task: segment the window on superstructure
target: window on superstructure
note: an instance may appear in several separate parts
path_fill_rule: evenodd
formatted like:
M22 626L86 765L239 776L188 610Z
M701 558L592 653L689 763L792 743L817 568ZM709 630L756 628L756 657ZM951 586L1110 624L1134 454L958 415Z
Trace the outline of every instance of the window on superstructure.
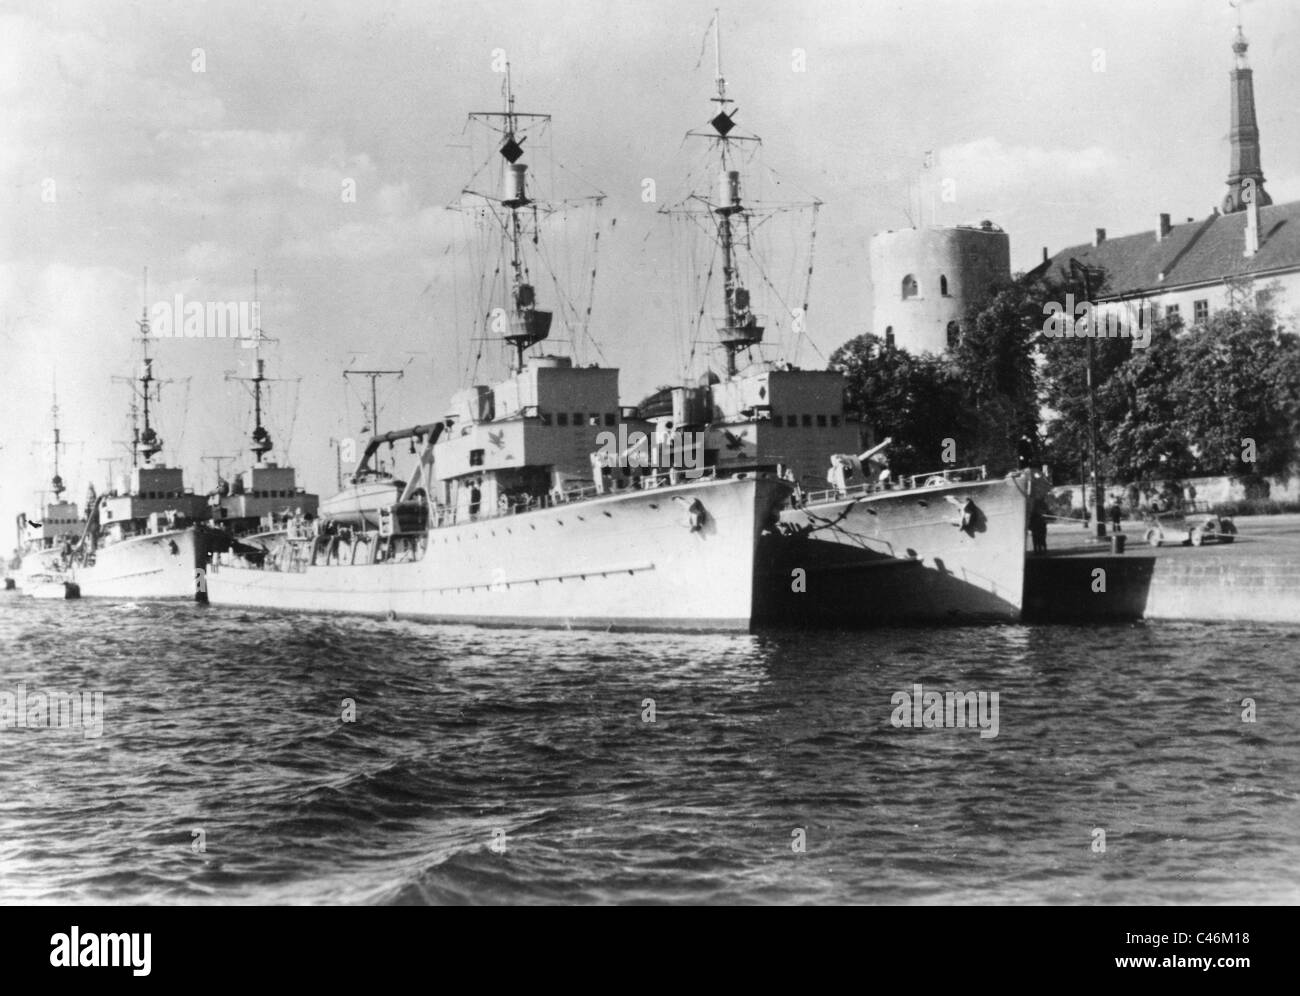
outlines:
M823 428L827 427L828 421L826 414L820 414L816 416L817 426Z
M469 455L469 466L480 466L484 465L485 449L471 449Z
M539 410L538 413L538 417L541 423L548 426L552 424L551 413Z
M902 299L907 300L919 296L919 285L916 279L913 275L909 274L902 279Z
M568 426L568 413L564 412L556 414L556 424L559 426Z
M803 427L812 427L813 422L811 414L804 414L802 417L802 423Z
M840 428L840 416L836 415L830 416L831 427L836 428Z
M949 287L946 275L940 275L940 295L945 297L949 296Z
M797 427L798 423L798 415L791 415L787 416L786 423L787 427Z
M1202 323L1208 320L1209 315L1208 304L1208 300L1203 299L1194 301L1194 323Z
M573 416L573 426L581 426L584 424L583 415L581 412L575 412Z
M614 427L617 422L617 416L613 413L606 413L604 417L604 423L606 427Z

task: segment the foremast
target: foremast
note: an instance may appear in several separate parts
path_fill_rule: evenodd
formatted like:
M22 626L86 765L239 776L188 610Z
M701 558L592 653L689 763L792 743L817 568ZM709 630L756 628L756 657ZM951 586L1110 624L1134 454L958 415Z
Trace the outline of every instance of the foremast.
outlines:
M760 141L757 137L732 135L738 110L726 93L726 82L721 65L721 17L715 12L715 80L718 95L709 99L718 105L718 112L710 121L719 153L720 162L718 202L710 207L717 218L718 243L723 256L724 321L719 330L721 344L726 354L727 374L732 377L737 371L736 357L738 353L760 343L765 330L750 309L750 295L741 278L736 258L736 229L741 228L747 231L750 216L741 198L741 173L734 167L733 142Z
M505 65L504 108L498 112L473 112L469 119L482 121L501 133L502 139L496 151L503 161L501 196L476 194L500 206L505 212L496 214L504 236L509 268L507 295L507 327L502 338L516 351L511 372L523 371L525 351L549 336L553 313L538 308L537 296L523 250L529 232L528 215L532 214L531 237L535 245L538 240L537 227L538 203L529 193L527 177L528 165L520 160L524 157L526 136L520 134L522 122L533 119L549 122L551 115L524 113L516 110L509 63Z

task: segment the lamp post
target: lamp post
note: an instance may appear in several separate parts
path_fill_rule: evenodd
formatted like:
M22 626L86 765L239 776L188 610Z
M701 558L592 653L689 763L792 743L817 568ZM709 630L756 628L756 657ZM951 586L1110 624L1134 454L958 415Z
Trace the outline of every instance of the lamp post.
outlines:
M1092 309L1090 279L1092 269L1071 256L1069 263L1072 271L1077 270L1083 274L1084 298L1088 305L1087 367L1086 376L1089 423L1089 442L1094 508L1094 522L1096 538L1104 539L1106 535L1104 505L1097 451L1097 432L1096 399L1094 370L1095 362L1095 316Z

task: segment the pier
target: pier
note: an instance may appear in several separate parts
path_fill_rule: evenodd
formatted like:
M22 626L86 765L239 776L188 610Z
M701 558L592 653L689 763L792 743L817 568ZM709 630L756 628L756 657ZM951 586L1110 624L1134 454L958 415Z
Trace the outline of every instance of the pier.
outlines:
M1144 524L1138 520L1123 522L1127 551L1115 555L1109 543L1091 540L1079 523L1054 522L1049 528L1047 553L1027 556L1024 619L1033 622L1079 622L1132 619L1207 620L1262 622L1300 622L1300 515L1238 517L1233 521L1239 531L1231 544L1214 543L1196 547L1173 544L1154 548L1143 542Z

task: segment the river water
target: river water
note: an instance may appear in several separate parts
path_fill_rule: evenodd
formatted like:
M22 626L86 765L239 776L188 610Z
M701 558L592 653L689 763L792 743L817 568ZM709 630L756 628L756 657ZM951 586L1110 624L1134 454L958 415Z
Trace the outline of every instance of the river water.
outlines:
M1079 628L1059 625L710 636L492 629L236 611L184 604L44 602L0 595L0 870L0 901L79 903L1247 903L1300 901L1300 627L1174 623ZM949 728L941 708L920 729L898 695L922 691L984 693L985 727ZM66 692L61 727L42 704Z

